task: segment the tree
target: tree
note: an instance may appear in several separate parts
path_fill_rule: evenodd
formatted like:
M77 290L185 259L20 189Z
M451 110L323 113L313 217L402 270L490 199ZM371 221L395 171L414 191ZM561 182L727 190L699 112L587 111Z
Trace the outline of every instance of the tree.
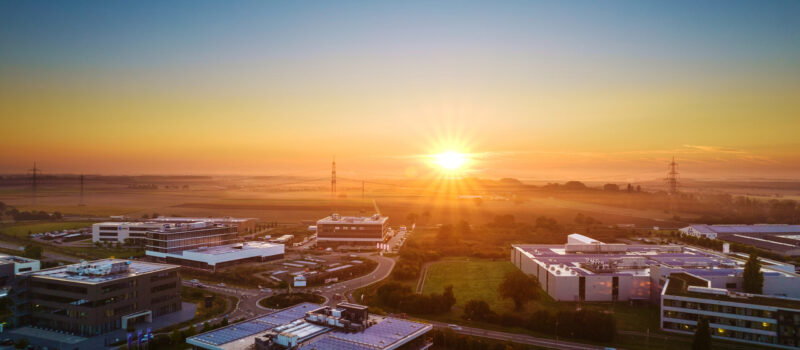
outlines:
M42 255L42 247L37 245L31 244L27 244L24 248L23 256L27 258L36 259L41 259Z
M30 345L30 341L26 338L20 338L14 343L14 347L17 349L23 349L29 346Z
M181 330L175 329L170 334L170 343L174 345L181 345L183 342L183 336L180 331Z
M409 213L406 218L407 221L411 224L415 223L418 220L419 216L419 215L415 213Z
M519 270L515 269L505 274L504 280L498 288L498 292L501 297L505 299L513 299L515 306L515 310L519 311L523 309L526 302L533 300L538 299L539 295L539 286L537 280L525 274Z
M156 219L160 216L159 215L158 213L153 213L151 216L151 218Z
M469 300L464 307L462 318L469 320L480 320L485 321L489 320L494 317L495 313L491 310L489 306L485 301L481 300Z
M694 339L692 345L692 350L704 350L711 349L711 336L708 319L702 318L697 321L697 328L694 335Z
M743 288L746 293L761 294L763 293L763 288L764 278L763 273L759 270L761 270L757 255L755 253L751 253L745 265L743 276Z
M447 285L443 294L444 309L448 311L455 305L456 301L456 299L453 292L453 286L451 285Z
M451 241L454 237L453 230L453 226L449 224L447 224L440 226L436 237L438 241L442 242Z
M613 184L609 183L603 186L604 191L608 191L615 192L620 190L619 186L617 184Z
M185 338L186 337L190 337L193 336L197 334L197 331L193 323L184 333Z

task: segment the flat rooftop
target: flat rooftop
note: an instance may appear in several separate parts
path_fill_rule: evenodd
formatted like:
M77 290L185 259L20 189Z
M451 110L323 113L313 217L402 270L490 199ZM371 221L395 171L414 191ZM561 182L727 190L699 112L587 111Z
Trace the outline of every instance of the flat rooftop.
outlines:
M0 261L5 261L17 263L27 263L36 262L37 260L32 259L24 257L7 255L3 254L0 254Z
M256 337L278 326L303 318L308 311L316 310L322 307L321 305L305 302L273 313L200 334L187 338L187 343L198 346L210 346L230 350L239 350L247 349L253 346Z
M624 275L645 276L649 275L649 268L653 266L665 266L677 268L693 268L709 270L718 269L737 269L742 263L721 255L715 255L705 251L684 246L679 252L674 252L674 246L667 246L669 249L654 245L626 245L626 251L605 253L567 253L563 245L514 245L514 247L526 253L544 265L545 268L562 269L565 274L576 274L581 276L594 275ZM613 271L585 268L592 263L599 265L619 264Z
M251 242L236 243L225 245L209 247L204 247L183 251L185 252L189 252L201 254L216 255L221 255L256 249L265 249L275 247L281 245L272 243L256 241L249 241Z
M378 216L377 219L373 218L372 216L368 217L352 216L341 216L336 219L332 215L317 221L317 224L383 224L390 218L386 216Z
M717 225L695 224L696 225L689 225L696 230L705 233L730 234L741 233L765 233L769 234L780 233L795 233L800 234L800 225L774 224L739 225Z
M793 298L736 292L724 289L716 288L707 288L710 284L708 281L690 273L674 273L670 275L664 289L665 295L681 296L730 302L735 303L749 304L767 306L786 309L800 310L800 299Z
M172 223L179 222L183 223L188 222L233 222L237 223L249 221L257 219L253 218L244 218L222 217L209 217L205 218L197 217L161 217L157 218L150 219L151 221L158 222Z
M68 266L81 265L75 264L62 266L38 271L30 273L30 276L71 282L77 282L91 284L97 284L139 275L152 273L173 268L179 268L175 265L138 261L134 260L112 259L103 259L87 262L90 264L97 264L129 262L128 270L123 272L105 275L84 275L74 274L67 271Z
M307 350L361 350L378 350L396 347L430 330L432 326L427 324L395 318L370 315L370 319L377 323L361 332L347 333L334 329L316 326L323 329L315 330L310 339L306 340L298 349ZM252 349L256 338L275 328L304 318L307 312L324 308L320 304L302 303L297 305L266 315L187 338L187 343L197 346L229 350L239 350Z

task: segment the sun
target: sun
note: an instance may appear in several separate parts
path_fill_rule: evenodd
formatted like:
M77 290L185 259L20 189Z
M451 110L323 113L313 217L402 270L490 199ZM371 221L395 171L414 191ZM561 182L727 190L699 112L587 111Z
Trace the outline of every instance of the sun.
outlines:
M450 171L454 171L459 169L465 166L469 158L463 153L452 151L448 151L433 155L434 163L441 167L443 170Z

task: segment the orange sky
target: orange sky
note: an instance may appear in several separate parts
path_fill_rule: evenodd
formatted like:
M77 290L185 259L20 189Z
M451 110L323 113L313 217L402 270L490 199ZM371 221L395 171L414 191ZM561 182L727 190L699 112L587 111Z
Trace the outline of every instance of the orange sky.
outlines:
M614 11L533 4L482 8L428 8L419 14L418 5L329 4L330 8L272 8L266 4L224 13L208 2L187 17L183 6L174 4L156 13L140 8L103 8L102 16L82 8L44 9L22 3L0 12L0 81L0 173L23 173L35 161L49 173L160 174L325 174L334 154L343 170L359 177L398 177L428 169L422 155L449 150L472 153L471 174L487 177L518 177L527 179L644 180L663 177L669 158L677 156L684 176L712 178L797 178L800 173L800 55L796 38L785 33L799 30L797 22L783 19L783 3L754 9L694 9L715 14L715 22L683 15L682 1L663 9L629 5L623 11L653 18L621 22ZM81 5L96 11L103 3ZM674 11L669 20L657 15Z

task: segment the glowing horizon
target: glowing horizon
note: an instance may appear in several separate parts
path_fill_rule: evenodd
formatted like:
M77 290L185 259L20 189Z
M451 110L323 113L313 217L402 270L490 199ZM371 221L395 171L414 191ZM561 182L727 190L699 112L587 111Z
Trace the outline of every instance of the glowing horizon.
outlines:
M800 178L800 44L798 40L800 3L790 1L697 3L692 1L595 3L577 4L538 2L517 3L441 2L376 3L345 1L317 4L184 2L78 3L6 1L0 7L0 173L24 173L35 161L49 173L140 174L324 174L334 154L342 171L363 177L425 177L428 156L449 151L467 155L469 176L551 179L657 179L663 176L669 158L677 156L683 176L702 178Z

